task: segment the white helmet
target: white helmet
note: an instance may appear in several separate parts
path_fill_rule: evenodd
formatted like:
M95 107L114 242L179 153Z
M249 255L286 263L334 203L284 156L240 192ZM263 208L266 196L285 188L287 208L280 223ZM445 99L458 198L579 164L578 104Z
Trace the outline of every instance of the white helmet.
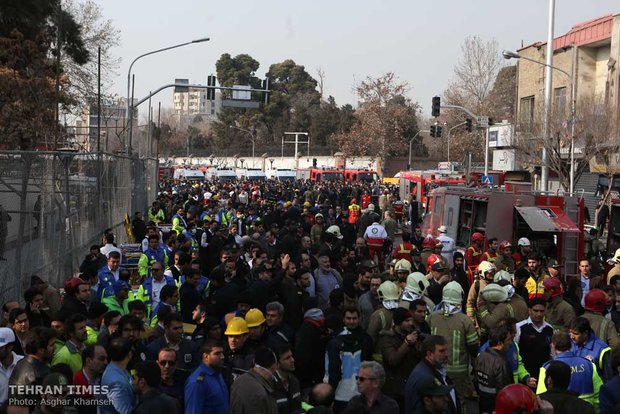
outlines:
M410 262L406 259L399 259L395 264L394 272L406 272L408 273L411 272L411 268L412 266Z
M398 286L393 282L389 281L385 281L379 286L378 291L378 296L381 301L398 301L400 297L400 290Z
M343 239L343 235L341 233L340 229L337 225L333 225L328 228L327 228L326 232L331 234L337 238L338 239Z
M531 246L531 243L528 238L524 237L523 237L519 239L517 244L518 246L522 246L526 247Z
M457 281L452 281L445 285L442 291L442 301L454 305L461 305L464 297L464 292L462 287Z
M480 293L485 301L496 303L506 302L508 299L508 295L507 290L495 283L491 283L482 289Z
M510 273L505 270L500 270L495 273L493 280L496 283L500 281L501 280L507 280L505 281L510 282L512 281L512 277Z
M492 263L488 261L482 261L478 266L478 271L483 275L491 271L495 272L497 270L493 263Z
M424 296L428 287L430 286L430 283L426 277L426 276L419 272L415 272L408 275L405 289L414 293L419 296Z

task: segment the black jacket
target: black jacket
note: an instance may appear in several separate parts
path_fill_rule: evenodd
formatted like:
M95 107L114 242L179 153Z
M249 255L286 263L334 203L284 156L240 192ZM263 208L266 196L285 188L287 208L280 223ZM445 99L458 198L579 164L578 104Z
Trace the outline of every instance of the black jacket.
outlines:
M481 412L492 412L495 406L495 402L498 392L507 385L514 383L513 373L506 358L502 353L492 348L488 348L478 356L475 366L474 383L479 394L479 406Z
M133 412L136 414L179 414L181 411L178 401L156 389L155 389L148 392L143 395L139 396L137 405Z
M78 300L75 296L69 295L65 295L63 299L63 303L61 307L61 311L64 316L67 317L71 315L79 314L87 316L88 310L87 306L83 303Z
M13 371L9 380L9 385L40 385L45 377L50 373L50 371L47 365L30 355L27 355L17 363Z
M539 395L541 399L548 401L553 407L555 413L570 414L594 414L595 412L594 407L590 404L579 398L577 393L566 390L553 388Z
M296 375L300 382L302 388L310 387L323 381L325 364L325 354L326 344L323 337L322 326L315 321L311 320L305 320L297 332L296 336L295 351L294 353L296 357L295 363L296 369Z

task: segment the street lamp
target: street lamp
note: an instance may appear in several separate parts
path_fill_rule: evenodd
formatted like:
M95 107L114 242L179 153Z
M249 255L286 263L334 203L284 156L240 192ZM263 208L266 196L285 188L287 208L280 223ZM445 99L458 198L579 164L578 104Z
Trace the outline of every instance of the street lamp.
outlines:
M575 58L576 56L575 45L570 45L573 49L573 65L570 73L558 67L523 56L515 52L504 50L501 55L506 59L521 59L529 61L533 63L553 69L565 75L570 79L571 85L571 137L570 160L570 176L569 193L572 195L574 191L574 175L575 171L574 160L574 141L576 116L576 80L574 76L575 68ZM547 119L545 119L545 124L549 123ZM546 126L544 130L548 130Z
M250 130L244 129L233 125L229 125L229 128L238 130L249 133L251 138L252 148L252 166L254 169L255 165L255 138L254 133Z
M126 117L128 124L128 129L126 133L126 140L125 145L129 153L129 147L130 135L132 127L133 106L133 102L130 103L131 70L136 61L146 56L177 48L196 43L200 43L205 42L210 40L210 38L206 37L205 38L201 38L159 49L148 52L141 55L135 58L131 63L128 70L127 79L127 94Z
M411 139L409 143L409 152L407 169L410 170L411 166L412 150L412 144L415 139L421 133L428 133L431 131L429 130L419 130Z

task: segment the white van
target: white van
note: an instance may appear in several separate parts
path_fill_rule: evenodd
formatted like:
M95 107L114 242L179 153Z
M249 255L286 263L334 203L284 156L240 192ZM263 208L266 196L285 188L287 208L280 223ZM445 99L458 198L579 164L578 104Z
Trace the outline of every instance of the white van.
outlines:
M173 179L178 180L189 180L198 181L198 180L202 181L205 179L205 175L201 171L197 170L185 169L175 169Z

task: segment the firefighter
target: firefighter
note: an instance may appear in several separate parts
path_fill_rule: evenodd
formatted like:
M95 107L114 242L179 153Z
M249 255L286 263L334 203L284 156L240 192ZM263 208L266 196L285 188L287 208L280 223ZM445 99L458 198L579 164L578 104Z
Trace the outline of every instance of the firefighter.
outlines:
M564 291L561 281L557 278L548 278L543 281L544 293L546 299L548 303L545 314L545 320L553 327L555 332L564 329L568 329L572 321L575 319L576 315L574 308L567 302L563 298Z
M410 241L410 237L409 233L402 233L402 242L400 243L394 248L392 256L394 258L401 259L405 259L411 262L412 260L412 256L411 254L414 249L416 249L414 245Z
M348 221L349 224L356 225L361 213L361 209L359 205L357 204L357 200L358 199L355 198L351 199L351 203L348 207L349 214Z
M515 262L515 267L523 267L527 266L527 258L531 251L531 243L527 237L523 237L518 240L517 245L517 251L513 254L513 258Z
M402 259L398 260L394 259L392 260L397 260L394 266L394 273L397 278L396 282L402 290L405 287L408 274L410 274L412 269L411 263L406 259Z
M364 190L362 195L361 198L361 208L364 209L368 208L368 207L372 202L372 197L369 193L368 190Z
M399 199L393 203L393 207L396 221L400 224L402 223L403 214L404 210L404 205L403 201Z
M411 308L411 303L416 300L421 299L425 301L427 306L427 309L429 313L434 309L435 305L427 296L427 290L430 284L429 279L423 274L418 272L414 272L408 275L406 285L400 297L399 307L407 309L416 310Z
M378 256L379 270L383 271L385 263L384 248L384 244L388 238L387 230L379 223L379 218L374 218L372 225L368 226L364 234L364 239L366 240L370 255L370 259L374 261L375 255Z
M499 245L499 249L498 254L493 261L494 264L498 270L504 270L510 273L514 273L515 269L515 262L512 256L512 247L511 243L507 240L503 240Z
M489 261L490 262L494 262L494 260L498 257L498 253L499 243L497 239L498 238L492 238L488 239L488 247L486 251L484 252L483 256L483 260Z
M494 282L498 284L506 290L508 297L508 304L510 311L510 316L514 318L519 322L526 319L530 316L528 305L522 297L516 293L514 286L511 283L511 276L508 272L501 270L494 275Z
M427 264L429 256L434 254L434 251L436 242L434 238L430 237L426 237L423 242L422 245L421 259L422 263Z
M476 311L478 310L479 292L492 282L496 271L495 266L491 263L483 260L478 267L478 278L471 286L467 298L466 314L473 320L475 321L476 315Z
M542 268L541 264L542 258L540 254L531 252L527 258L527 266L530 276L526 281L525 286L528 292L529 299L536 297L544 297L544 290L543 281L551 276Z
M462 311L462 306L464 295L464 291L458 282L453 281L443 286L441 307L429 316L428 320L432 335L442 335L448 342L448 356L447 373L454 383L457 394L461 400L461 406L465 407L466 399L475 398L474 386L469 375L469 366L474 360L478 352L479 338L474 324Z
M601 315L605 312L608 298L606 293L600 289L592 289L585 295L585 311L583 315L590 323L590 325L596 336L600 339L606 342L609 346L613 348L620 343L620 338L613 322Z
M467 249L465 253L465 259L467 267L478 267L482 260L482 249L484 242L484 235L479 232L474 232L471 238L472 244Z
M506 289L495 283L491 283L480 291L480 295L483 301L479 301L478 308L476 315L481 333L481 338L486 338L489 332L495 328L501 319L514 317L508 304L508 295Z
M390 281L384 281L379 287L377 291L379 300L382 306L371 314L367 332L371 337L375 345L379 337L379 333L384 330L390 329L392 325L392 310L398 307L398 303L400 296L400 289L396 284Z

